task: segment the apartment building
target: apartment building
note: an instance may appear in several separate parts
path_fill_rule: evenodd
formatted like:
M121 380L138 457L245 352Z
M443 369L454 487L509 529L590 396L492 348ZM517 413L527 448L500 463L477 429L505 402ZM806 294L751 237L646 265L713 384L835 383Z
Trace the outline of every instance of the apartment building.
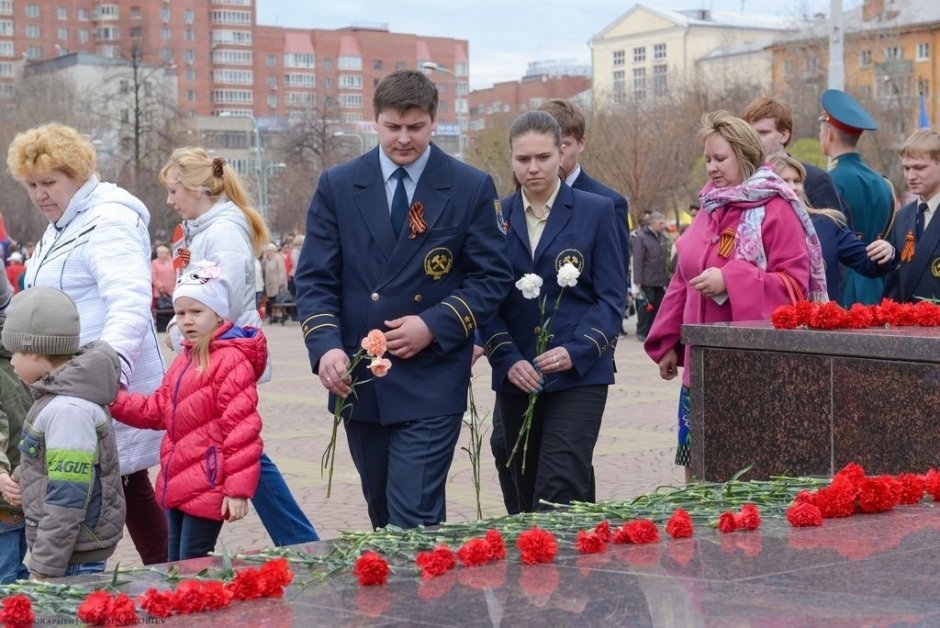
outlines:
M458 39L389 32L384 24L360 24L337 30L285 28L256 24L256 0L0 0L0 98L12 96L20 67L78 51L115 59L134 57L151 66L161 66L176 75L180 112L185 116L251 115L255 117L296 119L314 115L329 115L350 126L350 131L370 125L373 88L384 74L399 68L425 69L440 87L439 135L452 138L456 146L468 127L469 111L468 41Z

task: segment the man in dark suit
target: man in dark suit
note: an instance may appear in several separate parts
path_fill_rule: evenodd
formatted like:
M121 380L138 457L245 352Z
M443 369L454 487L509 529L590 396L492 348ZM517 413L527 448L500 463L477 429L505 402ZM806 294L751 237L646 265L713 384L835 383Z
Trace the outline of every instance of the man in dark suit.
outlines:
M928 129L919 129L908 138L900 149L900 155L907 185L916 196L915 200L899 211L888 239L896 248L899 262L898 267L886 277L885 296L901 302L912 302L923 299L940 299L940 221L935 217L940 201L940 134Z
M760 97L750 102L743 112L742 117L758 134L768 157L776 153L786 153L786 147L791 141L793 124L791 107L784 101L764 97ZM809 163L801 162L805 169L804 192L811 205L816 208L843 210L841 200L831 177L827 172Z
M492 315L514 282L505 249L504 227L492 178L448 156L430 142L439 98L435 85L421 72L402 70L386 76L375 89L373 104L379 147L323 173L308 213L305 238L295 275L298 308L312 368L330 394L331 410L340 396L352 407L343 413L349 448L358 471L373 527L393 525L405 528L436 524L445 519L445 484L465 410L474 336L478 324ZM384 330L392 366L386 378L376 378L363 368L349 375L350 356L371 329Z

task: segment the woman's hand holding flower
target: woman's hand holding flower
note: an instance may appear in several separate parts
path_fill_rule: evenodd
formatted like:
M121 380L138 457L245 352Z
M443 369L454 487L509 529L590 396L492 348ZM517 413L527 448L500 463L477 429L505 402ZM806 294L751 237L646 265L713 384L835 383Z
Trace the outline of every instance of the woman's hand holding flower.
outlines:
M537 356L533 362L535 367L543 373L559 373L573 368L573 364L571 360L570 355L565 347L555 347Z
M525 393L533 393L541 390L542 382L542 376L535 368L532 364L525 360L520 360L511 367L508 373L508 377L510 382Z

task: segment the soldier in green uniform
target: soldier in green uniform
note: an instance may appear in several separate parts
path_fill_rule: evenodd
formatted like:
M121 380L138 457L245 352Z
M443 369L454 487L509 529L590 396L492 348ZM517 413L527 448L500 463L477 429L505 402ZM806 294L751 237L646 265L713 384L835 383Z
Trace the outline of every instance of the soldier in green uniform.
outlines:
M865 244L884 237L889 230L894 214L893 197L890 186L881 175L865 164L857 151L857 145L864 130L878 130L877 124L858 102L841 90L830 89L823 93L821 102L824 112L820 119L820 140L823 152L832 159L831 177L840 195L849 226ZM883 279L865 277L847 268L843 268L842 306L848 307L854 303L875 304L881 302L883 291Z

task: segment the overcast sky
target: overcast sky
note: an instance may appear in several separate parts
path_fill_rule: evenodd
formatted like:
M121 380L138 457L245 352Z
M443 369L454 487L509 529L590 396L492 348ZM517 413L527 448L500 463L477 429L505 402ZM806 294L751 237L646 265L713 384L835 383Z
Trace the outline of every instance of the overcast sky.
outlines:
M390 31L469 40L471 89L489 87L495 82L520 79L530 61L549 59L574 59L585 64L590 64L589 40L632 7L634 2L610 0L410 0L395 2L387 0L256 0L257 19L260 24L309 28L341 29L356 23L384 24ZM706 9L796 17L805 12L828 11L830 0L646 0L650 6L674 9ZM860 0L843 0L846 9L859 4Z

